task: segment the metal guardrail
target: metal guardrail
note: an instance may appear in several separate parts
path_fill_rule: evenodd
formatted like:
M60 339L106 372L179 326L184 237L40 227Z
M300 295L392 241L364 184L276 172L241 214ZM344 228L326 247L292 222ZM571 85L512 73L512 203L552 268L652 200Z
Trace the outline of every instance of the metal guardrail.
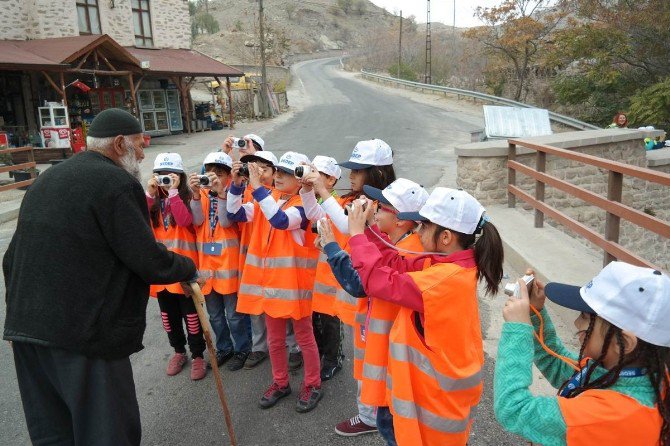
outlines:
M427 84L399 79L370 72L366 70L361 70L361 74L365 77L380 80L427 90L466 96L502 105L526 108L538 108L533 106L512 100L478 92L456 88ZM567 116L565 116L549 111L550 120L561 124L581 130L598 130L602 128Z

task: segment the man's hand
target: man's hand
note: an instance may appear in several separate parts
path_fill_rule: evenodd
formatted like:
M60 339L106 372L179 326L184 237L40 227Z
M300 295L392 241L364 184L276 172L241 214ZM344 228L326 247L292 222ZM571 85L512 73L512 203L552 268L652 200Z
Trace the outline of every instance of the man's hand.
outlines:
M199 198L200 188L200 181L198 177L198 175L199 174L193 173L189 175L188 180L188 184L194 196Z
M505 321L524 323L531 325L530 314L530 304L528 292L525 282L519 278L518 283L520 290L520 297L510 297L503 308L503 316Z
M230 154L233 150L233 143L234 137L233 135L229 135L224 141L222 145L222 151L227 154L230 155Z
M158 183L156 178L157 177L152 175L149 179L147 185L147 191L149 195L154 196L155 196L158 190Z
M185 295L190 297L193 296L193 289L190 282L180 282L180 285ZM200 287L204 286L208 278L204 277L198 277L195 283L197 283L199 287Z

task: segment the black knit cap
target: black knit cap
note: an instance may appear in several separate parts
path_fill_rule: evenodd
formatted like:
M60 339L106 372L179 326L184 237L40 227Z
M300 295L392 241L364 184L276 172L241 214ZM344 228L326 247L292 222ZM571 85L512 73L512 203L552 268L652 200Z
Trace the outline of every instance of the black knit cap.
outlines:
M110 108L101 112L95 117L87 131L87 136L100 138L132 135L143 133L139 121L131 114L121 109L115 108Z

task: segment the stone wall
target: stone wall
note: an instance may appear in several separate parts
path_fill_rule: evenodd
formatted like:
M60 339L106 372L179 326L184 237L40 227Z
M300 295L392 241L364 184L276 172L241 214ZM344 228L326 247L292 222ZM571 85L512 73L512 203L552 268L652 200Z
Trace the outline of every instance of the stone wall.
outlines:
M495 205L507 206L507 141L490 141L457 147L458 163L457 185L471 193L486 206ZM602 131L572 132L537 138L527 138L536 142L574 150L578 152L641 167L647 167L646 153L641 142L645 135L633 130L618 131L614 134L609 130ZM655 215L663 221L670 222L670 188L624 176L622 203L638 210ZM622 220L620 234L620 245L665 269L670 271L670 240ZM603 196L607 194L608 174L606 170L547 154L546 172L553 176ZM545 202L600 234L604 234L606 212L581 200L547 185L545 193ZM517 186L534 197L534 181L517 171ZM535 152L518 149L517 161L535 167ZM583 239L547 217L546 222L583 241ZM670 172L670 164L652 168L659 171ZM517 199L517 207L531 210L530 206ZM585 241L583 242L595 249L601 250Z
M74 36L79 36L79 30L75 0L0 0L0 7L6 18L0 30L0 40L10 40L39 39ZM191 48L190 19L188 11L188 3L182 0L150 0L150 8L152 32L155 48ZM106 0L99 0L98 4L102 33L107 34L123 46L132 46L135 44L131 0L116 0L114 9L110 8L110 2Z

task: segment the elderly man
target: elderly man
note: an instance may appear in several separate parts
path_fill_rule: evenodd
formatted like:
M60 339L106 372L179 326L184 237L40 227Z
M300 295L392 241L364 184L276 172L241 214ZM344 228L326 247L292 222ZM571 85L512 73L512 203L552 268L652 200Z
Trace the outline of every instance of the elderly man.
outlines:
M150 228L146 199L140 182L139 163L144 157L142 132L139 122L127 112L117 109L102 111L94 120L88 132L88 150L48 170L36 180L24 197L15 233L3 261L7 308L3 339L12 341L17 377L30 437L34 444L137 445L141 438L140 419L129 355L141 350L150 283L170 283L187 281L196 277L196 267L190 259L175 254L156 242Z

